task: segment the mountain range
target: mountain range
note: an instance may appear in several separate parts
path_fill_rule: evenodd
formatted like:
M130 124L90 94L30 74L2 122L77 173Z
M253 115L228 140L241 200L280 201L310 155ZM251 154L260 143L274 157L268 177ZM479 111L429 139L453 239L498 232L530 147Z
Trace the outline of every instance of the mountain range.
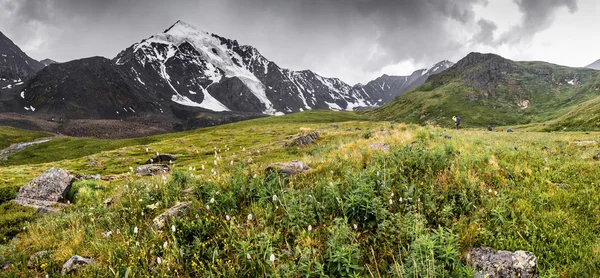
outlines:
M586 68L573 68L542 62L516 62L494 54L471 53L446 71L429 77L426 83L398 97L389 103L368 113L381 119L447 126L453 126L452 115L458 115L462 118L461 125L473 127L500 126L526 124L540 125L542 130L591 130L600 129L600 71Z
M254 47L199 30L185 22L179 21L164 31L132 45L112 59L93 57L60 63L48 59L38 62L30 58L7 38L1 37L0 52L6 54L2 75L7 81L0 88L0 112L11 112L20 116L61 122L81 119L123 121L150 117L167 125L191 128L264 115L276 115L314 109L339 110L353 110L379 106L408 90L422 84L431 75L440 72L453 65L448 61L440 62L431 68L416 71L410 76L383 76L364 85L352 86L336 78L323 77L309 70L297 71L282 68L266 58ZM196 120L200 118L206 119L208 114L213 121L209 122Z

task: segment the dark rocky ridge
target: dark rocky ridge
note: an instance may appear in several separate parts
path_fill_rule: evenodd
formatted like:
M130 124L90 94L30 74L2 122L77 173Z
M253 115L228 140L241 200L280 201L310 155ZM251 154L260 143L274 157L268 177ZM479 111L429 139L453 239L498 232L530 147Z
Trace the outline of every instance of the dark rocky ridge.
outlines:
M0 79L13 80L25 79L31 76L44 67L41 63L27 56L23 51L1 32L0 33Z

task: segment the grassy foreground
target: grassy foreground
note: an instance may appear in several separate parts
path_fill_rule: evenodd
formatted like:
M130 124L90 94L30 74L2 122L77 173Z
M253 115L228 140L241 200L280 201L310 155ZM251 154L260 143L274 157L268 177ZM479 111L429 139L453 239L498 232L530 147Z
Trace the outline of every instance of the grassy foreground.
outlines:
M0 170L0 180L5 188L16 188L51 167L61 167L79 173L101 174L114 177L113 181L84 181L75 183L70 193L71 205L58 214L36 216L30 211L4 202L0 228L6 239L0 249L0 262L12 261L8 275L31 277L45 274L58 275L62 264L74 254L93 257L97 263L76 272L80 276L156 277L160 276L325 277L471 277L475 273L463 260L469 248L483 245L506 250L527 250L536 253L541 277L588 277L600 272L600 193L597 189L600 167L594 157L599 150L599 133L501 133L478 130L448 130L387 122L369 122L353 113L307 112L287 116L260 119L217 127L147 138L147 143L105 148L90 156L98 163L90 167L86 146L63 157L49 152L45 161L29 165L25 158L13 157ZM173 173L164 177L139 178L128 173L155 152L177 154ZM150 228L153 218L178 202L190 201L193 208L186 216L170 223L167 230L159 232ZM270 163L301 160L313 168L311 172L287 178L264 174L264 170ZM284 147L287 136L318 130L322 134L315 144L305 147ZM69 142L59 140L32 147L58 151ZM42 250L51 250L49 254L34 260L34 268L27 268L28 256ZM389 144L390 151L371 149L371 144ZM107 208L101 203L114 195L115 203ZM23 218L9 219L18 209ZM187 188L192 188L192 194L184 194Z

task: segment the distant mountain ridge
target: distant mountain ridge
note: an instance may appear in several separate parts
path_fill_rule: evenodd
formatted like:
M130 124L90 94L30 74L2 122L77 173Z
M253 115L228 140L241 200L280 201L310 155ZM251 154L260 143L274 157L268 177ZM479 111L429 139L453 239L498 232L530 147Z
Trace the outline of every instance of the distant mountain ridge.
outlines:
M410 76L392 76L385 74L374 80L369 82L365 85L356 85L365 90L365 92L369 95L380 100L377 104L383 104L392 100L396 97L405 92L415 88L423 84L431 75L439 73L451 67L454 63L444 60L427 69L421 69L414 71Z

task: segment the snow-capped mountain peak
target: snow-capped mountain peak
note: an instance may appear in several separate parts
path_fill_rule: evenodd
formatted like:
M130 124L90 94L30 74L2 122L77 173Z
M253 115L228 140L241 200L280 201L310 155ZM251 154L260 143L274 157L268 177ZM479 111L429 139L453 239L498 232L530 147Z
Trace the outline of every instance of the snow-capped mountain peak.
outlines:
M199 107L215 111L215 107L237 111L259 112L272 115L309 109L324 109L349 110L363 106L372 106L374 102L370 98L363 90L356 90L339 79L325 78L308 71L293 71L281 68L267 59L254 47L247 45L239 45L237 41L224 38L201 30L183 21L178 21L162 33L156 34L132 46L118 55L114 60L117 65L130 68L131 72L140 85L146 86L152 79L144 78L142 72L146 72L150 69L163 80L170 94L167 98L181 105ZM219 105L208 105L218 103Z

